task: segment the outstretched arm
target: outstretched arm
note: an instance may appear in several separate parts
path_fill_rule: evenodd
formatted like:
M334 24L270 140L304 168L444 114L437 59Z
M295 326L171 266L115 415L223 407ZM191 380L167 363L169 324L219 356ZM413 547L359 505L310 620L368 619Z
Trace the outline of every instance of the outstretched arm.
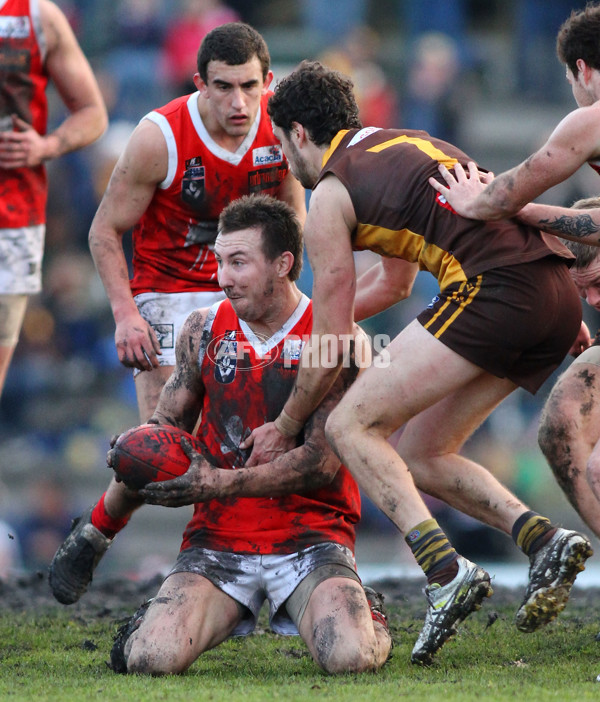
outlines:
M461 165L454 166L454 174L441 164L439 170L446 185L434 178L430 178L429 182L448 202L457 213L468 218L482 220L494 220L514 216L527 204L550 188L566 179L585 163L600 154L600 106L582 107L572 112L561 121L541 148L519 165L497 176L488 184L480 180L475 163L468 164L468 177Z
M530 203L520 210L517 216L521 221L564 239L585 243L589 245L600 246L600 208L575 209L534 203Z

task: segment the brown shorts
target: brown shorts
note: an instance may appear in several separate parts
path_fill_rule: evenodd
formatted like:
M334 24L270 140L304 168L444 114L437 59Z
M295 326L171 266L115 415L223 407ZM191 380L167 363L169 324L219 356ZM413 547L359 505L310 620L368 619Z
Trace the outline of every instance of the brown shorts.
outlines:
M550 256L536 261L487 271L465 282L451 285L444 289L417 318L424 328L459 355L492 374L502 378L506 377L534 394L561 363L567 354L580 329L582 313L581 302L566 265L558 257Z

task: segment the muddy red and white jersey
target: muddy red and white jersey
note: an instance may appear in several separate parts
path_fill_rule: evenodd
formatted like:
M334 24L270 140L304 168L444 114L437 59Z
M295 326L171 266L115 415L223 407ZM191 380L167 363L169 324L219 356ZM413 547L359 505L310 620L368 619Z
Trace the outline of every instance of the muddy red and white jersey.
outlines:
M41 134L45 134L47 127L47 101L45 92L48 81L44 66L46 49L37 0L5 0L0 6L0 132L13 130L11 115L16 114ZM17 229L44 224L47 195L47 183L44 165L32 168L0 169L0 229Z
M246 323L238 319L228 299L214 305L205 325L206 344L199 359L205 392L199 436L207 447L207 456L214 465L231 469L241 469L250 452L241 450L238 445L255 428L275 419L287 400L298 370L303 344L310 334L312 326L312 305L304 295L296 310L278 333L269 339L258 339ZM221 499L195 504L193 517L185 531L182 549L194 546L240 553L292 553L317 543L335 542L354 550L355 526L360 517L360 497L358 487L346 468L342 466L329 486L302 493L274 497Z
M146 292L218 291L217 266L212 248L216 236L218 218L221 212L231 201L244 195L256 193L278 196L288 168L281 146L274 136L266 108L268 95L263 96L257 117L249 133L235 153L225 150L212 139L202 121L198 108L198 92L174 100L144 117L160 126L168 148L168 172L164 181L160 183L150 204L133 233L133 278L131 284L133 295Z

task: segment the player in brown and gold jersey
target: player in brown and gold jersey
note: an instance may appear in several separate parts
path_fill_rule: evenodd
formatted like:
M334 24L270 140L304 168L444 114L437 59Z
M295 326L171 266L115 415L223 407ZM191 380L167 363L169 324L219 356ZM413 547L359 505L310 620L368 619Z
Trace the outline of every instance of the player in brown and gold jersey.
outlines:
M422 501L416 487L509 534L530 559L530 582L515 623L523 631L532 631L554 618L565 607L572 583L591 551L588 539L576 532L556 527L509 492L486 469L459 455L462 445L493 409L519 385L534 393L565 357L579 330L581 307L566 264L571 254L553 238L551 249L537 229L508 221L486 224L462 218L428 184L429 178L438 175L438 164L466 164L469 158L457 148L419 131L361 128L350 80L316 63L305 62L277 86L268 110L293 172L313 193L304 235L314 276L313 341L303 352L314 362L302 364L293 390L278 419L254 432L245 445L255 444L256 462L265 450L285 449L335 378L341 364L344 338L356 320L383 310L407 294L417 267L434 273L440 284L440 295L386 347L388 362L376 363L357 380L327 420L327 434L335 451L368 495L401 530L426 575L429 605L425 624L412 652L412 661L427 664L460 623L491 591L487 572L456 553ZM356 287L353 252L357 249L371 249L383 257ZM340 340L336 364L314 361L332 337ZM404 425L397 453L387 442L389 435Z

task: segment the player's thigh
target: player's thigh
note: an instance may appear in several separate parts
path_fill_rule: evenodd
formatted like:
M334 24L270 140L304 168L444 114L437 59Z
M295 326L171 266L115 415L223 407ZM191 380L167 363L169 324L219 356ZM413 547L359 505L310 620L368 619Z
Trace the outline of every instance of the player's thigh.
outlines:
M237 602L220 590L205 577L192 573L174 573L166 579L147 611L139 627L131 636L126 649L128 656L140 656L147 652L163 651L171 657L191 663L204 651L218 645L230 635L242 616L242 611Z
M142 423L147 421L152 415L156 407L163 388L173 371L174 366L160 366L149 371L142 371L135 376L135 385L140 417Z
M458 452L464 443L500 403L518 386L507 378L499 378L487 372L482 372L468 383L411 419L405 426L398 443L398 451L405 460L421 456L435 456Z
M390 434L409 419L482 375L484 371L449 348L424 329L419 322L413 321L388 345L384 351L350 388L335 410L336 419L344 424L355 423L367 429L377 427L377 431L383 434Z
M300 634L314 657L320 661L324 652L341 654L373 645L375 638L375 632L369 607L363 587L357 580L344 577L332 577L321 582L312 592L298 628Z

